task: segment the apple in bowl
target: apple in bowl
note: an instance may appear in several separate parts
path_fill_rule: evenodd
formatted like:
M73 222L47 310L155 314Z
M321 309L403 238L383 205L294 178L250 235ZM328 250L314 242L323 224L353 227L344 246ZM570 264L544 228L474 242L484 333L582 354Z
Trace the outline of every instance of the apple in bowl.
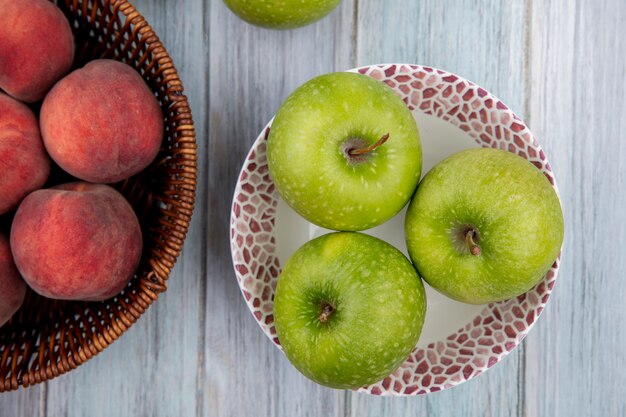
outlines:
M426 311L426 297L422 282L408 259L398 250L384 241L365 234L348 232L336 232L319 237L303 245L287 262L278 281L274 302L274 314L277 333L286 356L297 369L312 380L328 387L350 389L376 382L393 372L408 356L419 338Z
M544 174L528 161L510 152L487 148L480 148L459 152L439 163L422 180L410 204L406 215L405 232L409 254L420 274L432 287L455 300L475 304L482 304L505 300L522 294L537 284L550 268L560 252L564 233L564 221L558 196Z
M281 106L273 122L268 141L267 159L271 176L282 198L299 214L312 223L328 229L344 231L358 231L368 229L383 223L398 213L407 203L415 190L421 174L422 154L418 129L412 114L401 99L386 85L370 77L352 73L331 73L312 79L293 92Z

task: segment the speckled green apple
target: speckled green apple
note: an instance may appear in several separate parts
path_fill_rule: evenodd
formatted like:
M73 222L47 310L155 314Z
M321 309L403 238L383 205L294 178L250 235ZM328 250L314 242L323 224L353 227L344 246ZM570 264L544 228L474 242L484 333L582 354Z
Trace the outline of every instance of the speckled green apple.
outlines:
M242 19L252 24L264 27L276 29L291 29L307 25L321 19L338 6L341 0L309 0L305 1L299 0L224 0L225 4L238 16Z
M281 106L273 122L268 141L268 163L271 176L282 198L298 213L310 222L329 229L347 231L363 230L379 225L395 215L406 205L414 191L420 178L422 158L420 139L415 120L403 101L386 85L370 77L354 73L331 73L312 79L293 92Z
M383 241L368 235L350 232L337 232L319 237L307 243L297 250L288 261L279 277L275 296L274 313L276 330L281 344L287 357L300 372L317 383L333 388L350 389L377 382L387 376L405 361L417 342L424 322L426 302L423 284L409 261L400 251Z
M466 303L481 304L509 299L526 292L540 281L558 256L564 236L564 221L558 196L544 174L528 161L512 153L501 150L483 148L464 151L449 157L434 167L422 180L409 206L406 217L405 228L409 254L420 274L433 288L452 298Z

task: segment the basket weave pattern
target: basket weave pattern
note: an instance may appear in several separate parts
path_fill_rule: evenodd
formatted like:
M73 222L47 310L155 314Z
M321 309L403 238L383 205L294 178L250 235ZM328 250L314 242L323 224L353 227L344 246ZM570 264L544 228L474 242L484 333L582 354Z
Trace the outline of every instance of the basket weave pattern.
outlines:
M158 157L150 167L132 178L115 186L127 198L138 214L144 236L144 248L141 263L134 277L122 293L110 300L96 303L59 301L44 298L29 290L24 304L9 323L0 329L0 392L14 390L21 386L27 387L51 379L75 368L99 353L123 334L167 288L166 282L180 252L189 227L195 199L197 167L195 132L191 113L173 62L151 27L127 0L53 0L69 19L76 39L75 67L81 67L88 61L99 58L107 58L125 62L138 70L159 101L163 112L165 129L164 140Z

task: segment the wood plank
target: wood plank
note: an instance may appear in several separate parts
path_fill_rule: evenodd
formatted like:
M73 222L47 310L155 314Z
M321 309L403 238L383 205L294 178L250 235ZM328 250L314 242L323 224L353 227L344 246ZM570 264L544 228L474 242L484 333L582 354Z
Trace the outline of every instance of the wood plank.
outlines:
M41 417L45 416L46 387L45 383L26 389L21 388L16 391L0 394L0 416L23 417Z
M195 212L186 244L170 278L168 290L122 338L98 356L76 370L49 383L47 409L48 415L105 416L120 415L154 416L191 415L196 414L196 392L199 363L199 348L202 344L203 319L201 303L204 286L204 268L205 228L207 216L205 191L199 187ZM202 30L205 2L201 0L186 0L173 5L165 0L133 0L134 4L156 31L172 57L182 79L193 110L198 135L200 176L204 177L207 153L205 116L206 111L205 47Z
M626 384L626 330L623 325L626 321L626 282L623 278L626 262L623 251L626 244L626 196L623 191L626 184L626 147L623 140L626 127L626 70L624 32L626 9L622 0L533 1L531 58L532 90L531 111L533 128L550 157L560 189L566 224L566 235L560 274L553 299L528 343L526 391L533 400L526 403L526 416L626 416L625 388Z
M417 2L403 2L402 6L392 7L386 2L359 2L357 38L357 60L359 65L396 62L423 64L444 69L458 74L482 86L500 98L523 118L525 103L525 11L523 2L479 2L468 0L441 1L426 0ZM523 389L525 349L523 345L485 374L454 389L421 398L378 398L355 394L351 398L351 416L410 415L521 416L525 396Z
M209 200L208 239L206 343L204 358L205 369L202 384L204 415L237 416L331 416L344 414L344 392L325 389L307 380L297 372L259 329L242 298L232 267L229 242L229 221L231 200L238 172L253 141L290 92L304 82L316 75L353 66L351 43L353 1L346 0L331 15L314 25L291 31L275 31L254 27L238 19L219 1L211 2L208 24L210 47L210 159L208 179Z

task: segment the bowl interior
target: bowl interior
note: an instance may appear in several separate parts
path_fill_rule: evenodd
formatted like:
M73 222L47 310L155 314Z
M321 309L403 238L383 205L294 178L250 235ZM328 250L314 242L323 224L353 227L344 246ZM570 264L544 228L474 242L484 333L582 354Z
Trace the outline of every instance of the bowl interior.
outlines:
M427 172L440 161L461 150L481 147L469 135L451 123L418 110L413 110L413 115L419 127L423 153L423 174ZM427 297L427 311L423 329L417 346L425 347L429 344L444 339L467 323L469 317L476 317L485 306L466 304L453 300L437 292L424 281ZM321 235L333 232L308 222L289 207L279 196L275 220L276 254L281 265L284 265L291 255L304 243ZM405 207L400 213L381 225L362 232L378 237L399 249L408 257L404 231Z
M528 292L510 300L478 306L459 303L441 295L427 286L428 308L422 336L407 361L384 380L358 390L375 395L420 395L447 389L475 377L502 359L522 341L544 308L556 279L559 263L557 259L542 281ZM423 144L424 163L423 174L442 159L461 150L476 147L493 147L513 152L527 159L542 171L556 190L554 176L544 153L528 128L507 106L484 89L457 75L428 67L402 64L388 64L358 68L354 70L385 82L403 99L416 118ZM244 163L235 191L231 216L231 246L236 276L247 304L265 334L280 348L273 322L273 295L281 265L303 243L328 231L307 222L289 208L280 198L269 175L266 157L266 143L271 127L271 121L256 140ZM404 210L389 222L365 232L382 238L407 254L403 228Z

